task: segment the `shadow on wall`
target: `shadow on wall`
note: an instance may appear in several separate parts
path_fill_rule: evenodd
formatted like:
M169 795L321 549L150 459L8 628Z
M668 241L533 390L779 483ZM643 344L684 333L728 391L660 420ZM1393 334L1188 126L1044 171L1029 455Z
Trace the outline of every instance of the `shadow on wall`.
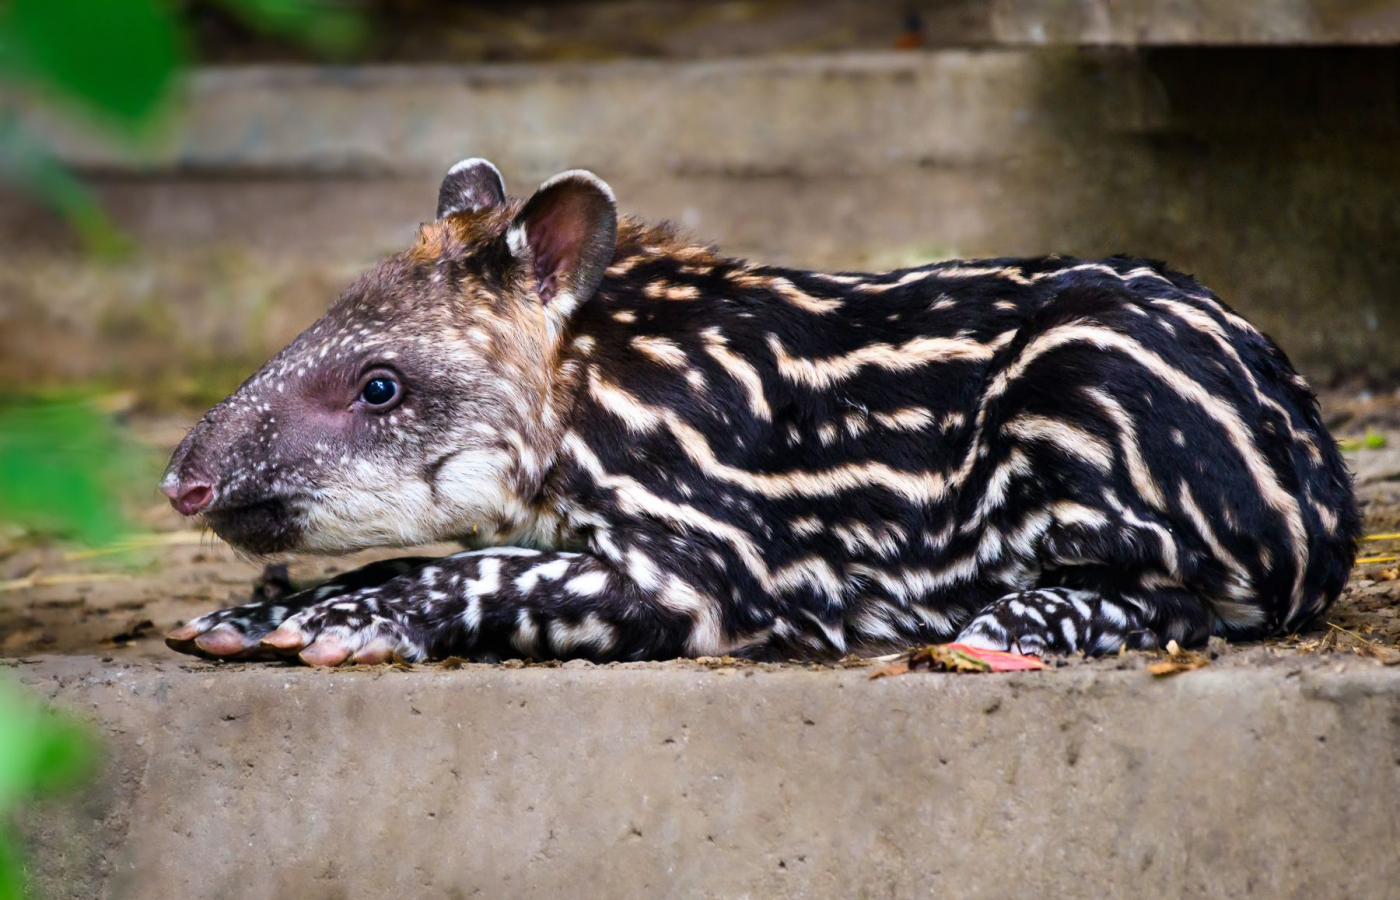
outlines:
M1400 53L1393 49L1187 49L1148 50L1125 59L1081 57L1062 79L1047 78L1040 103L1062 137L1060 162L1023 170L1028 195L1045 197L1036 250L1056 248L1085 256L1122 252L1162 259L1196 275L1281 342L1289 354L1318 382L1356 373L1392 382L1400 370L1400 256L1385 249L1400 229ZM1135 118L1097 130L1083 120L1087 104L1075 102L1075 84L1107 84L1121 79L1127 64Z

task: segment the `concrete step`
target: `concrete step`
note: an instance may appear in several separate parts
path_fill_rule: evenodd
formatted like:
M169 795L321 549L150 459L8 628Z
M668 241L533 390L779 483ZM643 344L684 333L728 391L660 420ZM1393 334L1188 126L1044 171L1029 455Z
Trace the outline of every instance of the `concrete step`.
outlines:
M410 5L396 4L375 19L373 39L356 59L380 61L514 62L635 57L685 59L821 52L886 50L895 46L952 47L1143 47L1189 45L1269 46L1393 44L1400 40L1400 5L1391 0L1132 0L938 0L932 3L901 0L732 0L722 3L695 3L688 0L648 0L643 7L634 0L512 0L466 4L421 0ZM315 58L285 41L244 35L236 42L221 41L216 32L200 44L200 58L241 62ZM389 3L368 4L383 10Z
M156 663L106 664L85 656L10 662L9 673L34 693L96 721L110 757L99 783L78 798L27 810L19 824L32 849L35 887L49 898L485 897L552 898L1088 897L1395 898L1400 868L1400 668L1290 656L1271 662L1216 666L1163 680L1148 676L1134 659L1011 676L909 675L870 681L869 670L675 664L511 668L482 665L324 672L270 666Z
M1137 0L1127 4L1114 0L993 0L988 5L992 34L1005 43L1134 46L1182 44L1272 45L1279 44L1392 44L1400 40L1400 6L1392 2L1356 3L1345 0L1267 0L1253 3L1236 0Z
M176 531L140 554L72 559L61 546L0 546L0 579L34 576L33 587L0 595L0 688L13 684L92 723L108 758L100 777L79 793L23 811L38 897L60 900L406 897L730 898L1121 897L1395 898L1400 870L1400 666L1384 668L1357 651L1400 646L1393 562L1360 565L1324 623L1297 638L1223 648L1205 669L1154 681L1141 654L1010 676L907 675L870 681L873 665L843 668L709 664L418 667L336 671L203 663L168 651L159 635L212 608L246 601L260 567L211 537ZM1400 530L1400 431L1387 429L1388 448L1347 453L1372 532ZM1397 400L1331 398L1324 411L1351 433L1397 418ZM393 554L379 550L349 558L295 559L291 575L305 583ZM189 417L137 418L137 435L163 450L181 437ZM179 518L162 502L149 526L176 529ZM1365 552L1391 559L1395 541L1375 541Z
M223 386L276 350L315 316L359 267L404 244L431 210L441 172L464 155L485 155L499 164L511 189L522 194L558 170L591 166L613 184L626 211L668 219L738 255L803 267L882 269L956 256L1129 253L1164 259L1199 276L1278 339L1304 371L1320 380L1356 371L1382 377L1400 370L1400 257L1390 251L1399 225L1394 185L1400 182L1400 50L1236 50L1183 49L1106 55L962 50L706 62L634 62L513 66L251 67L200 71L189 81L189 112L154 150L122 151L41 115L34 121L66 160L85 171L140 250L121 264L84 260L49 214L27 202L0 201L0 373L29 380L147 380L214 371Z
M67 163L95 174L154 176L440 176L466 149L504 164L518 189L572 164L608 168L612 174L820 178L874 175L905 166L938 167L1003 164L1074 146L1076 130L1102 137L1190 135L1204 128L1235 134L1298 135L1322 127L1400 130L1400 49L1228 49L1200 47L1139 52L1075 53L996 49L801 55L691 61L634 60L537 64L318 66L214 66L195 70L184 86L184 112L148 144L116 143L29 95L6 96L25 114L27 124Z

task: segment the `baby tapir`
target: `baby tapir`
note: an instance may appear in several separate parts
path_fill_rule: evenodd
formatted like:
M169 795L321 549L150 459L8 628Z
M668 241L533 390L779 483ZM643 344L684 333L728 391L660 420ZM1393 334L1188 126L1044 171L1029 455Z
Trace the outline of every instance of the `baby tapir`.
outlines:
M414 246L366 272L317 322L200 421L176 451L161 487L176 507L248 553L333 552L454 540L471 549L449 557L380 562L291 597L208 613L169 635L174 649L226 658L289 656L320 665L465 656L636 660L688 656L813 657L946 640L1040 655L1201 643L1212 634L1246 639L1295 630L1337 598L1353 561L1359 521L1347 472L1308 387L1276 345L1190 277L1135 258L952 261L884 274L824 274L753 265L618 213L611 189L587 171L561 173L523 202L508 198L496 167L475 158L452 167L441 187L436 220L420 229Z

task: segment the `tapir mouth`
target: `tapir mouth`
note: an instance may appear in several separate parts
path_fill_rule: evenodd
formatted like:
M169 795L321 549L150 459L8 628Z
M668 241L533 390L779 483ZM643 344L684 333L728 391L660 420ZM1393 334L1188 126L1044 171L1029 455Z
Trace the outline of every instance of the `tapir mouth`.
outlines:
M298 497L267 497L248 502L225 505L217 504L203 513L204 522L223 540L243 552L260 555L296 550L301 543L303 532Z

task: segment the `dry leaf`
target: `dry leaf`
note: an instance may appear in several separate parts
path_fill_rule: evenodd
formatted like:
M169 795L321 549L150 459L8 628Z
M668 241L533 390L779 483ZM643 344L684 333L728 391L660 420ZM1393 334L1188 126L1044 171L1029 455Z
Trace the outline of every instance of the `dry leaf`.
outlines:
M1359 655L1370 658L1376 659L1386 666L1400 664L1400 649L1390 647L1365 638L1353 631L1329 622L1327 626L1331 629L1327 636L1332 638L1335 645L1337 634L1345 635L1353 639L1357 644L1351 649Z
M890 665L871 673L871 679L895 675L901 675L920 668L936 671L969 673L1021 671L1045 669L1045 663L1038 658L1001 651L989 650L956 643L929 645L911 650Z
M1375 659L1387 666L1400 665L1400 649L1373 643L1368 643L1362 647L1355 648L1359 655Z
M745 661L728 655L716 657L710 656L703 656L695 658L695 662L710 668L724 668L739 665Z
M915 651L910 656L910 667L955 672L983 672L992 671L990 663L969 652L964 646L955 644L928 645Z
M1155 677L1168 676L1205 667L1209 664L1208 658L1203 654L1193 651L1184 650L1175 639L1169 640L1165 648L1168 658L1148 665L1146 670Z
M1376 576L1377 579L1383 581L1394 581L1400 578L1400 567L1392 567L1380 571Z
M902 675L907 673L911 670L907 660L901 660L873 671L869 677L872 680L884 677Z
M988 663L991 672L1029 671L1046 669L1046 664L1038 657L1003 651L990 650L958 644L951 644L947 646Z
M1209 665L1209 661L1199 654L1182 652L1169 658L1147 665L1147 672L1156 677L1163 677L1202 668Z

